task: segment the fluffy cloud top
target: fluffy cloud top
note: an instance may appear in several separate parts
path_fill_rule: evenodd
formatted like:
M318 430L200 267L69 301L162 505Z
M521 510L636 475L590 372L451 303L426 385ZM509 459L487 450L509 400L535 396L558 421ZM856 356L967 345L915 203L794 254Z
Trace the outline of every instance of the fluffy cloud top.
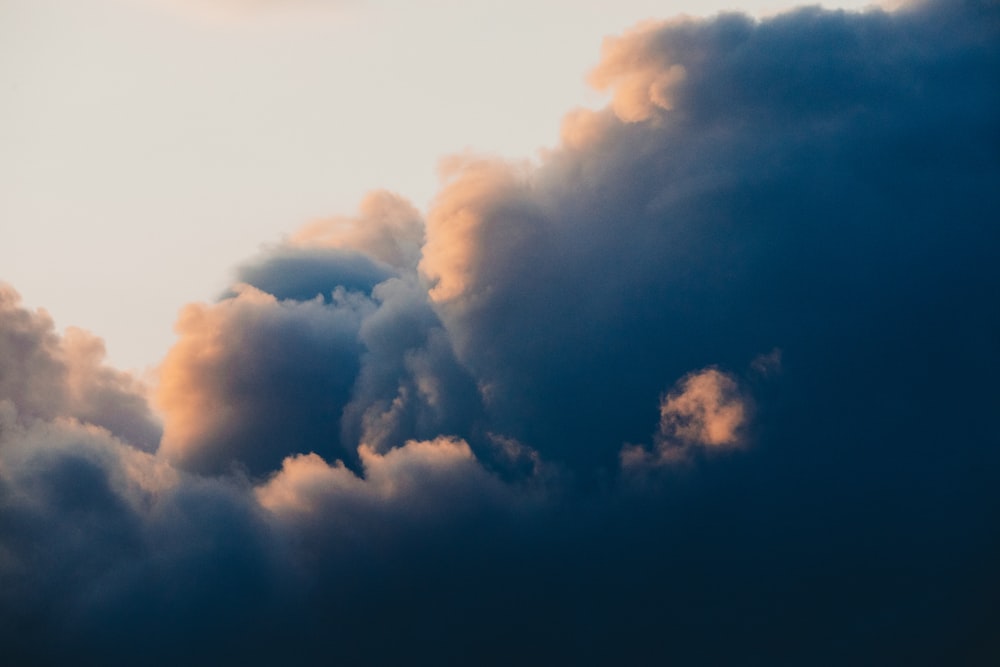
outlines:
M334 307L328 308L320 301L280 301L249 286L234 297L213 306L191 305L182 313L177 328L181 338L163 362L157 403L167 416L160 453L185 468L207 472L220 472L234 464L241 464L257 475L274 469L288 453L315 450L340 454L339 440L340 416L358 371L359 343L357 333L364 304L338 292Z
M160 428L146 403L145 390L141 383L129 375L101 365L105 354L103 342L81 329L70 328L63 337L55 332L52 320L45 311L31 312L20 306L20 296L10 287L0 283L0 401L9 401L24 417L46 419L62 416L76 419L105 428L135 446L145 450L155 449L160 439Z
M18 663L59 664L80 656L101 664L276 662L293 646L303 662L588 663L944 664L994 662L998 495L996 491L1000 311L991 306L1000 283L994 260L1000 214L1000 14L995 2L917 2L894 12L845 13L803 8L758 22L736 14L648 23L607 42L592 81L612 94L609 108L567 115L563 141L536 166L475 158L454 159L427 217L386 191L370 195L356 216L314 223L237 269L235 286L215 303L186 306L155 390L163 437L137 381L101 364L101 341L79 330L58 336L46 314L26 311L8 287L0 293L0 633Z

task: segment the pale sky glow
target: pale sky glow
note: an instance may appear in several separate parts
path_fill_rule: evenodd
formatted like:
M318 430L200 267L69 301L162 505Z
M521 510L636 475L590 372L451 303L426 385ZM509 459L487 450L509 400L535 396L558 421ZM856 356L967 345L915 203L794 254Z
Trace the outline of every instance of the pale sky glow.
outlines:
M206 11L204 0L0 0L0 280L14 285L30 308L45 306L60 328L75 324L105 339L112 364L138 370L157 364L172 342L172 324L184 303L213 299L229 284L234 266L305 224L327 216L352 214L367 191L382 187L404 195L423 211L438 187L437 164L442 156L465 150L525 159L556 143L562 115L577 105L596 107L607 100L586 86L585 75L597 62L602 38L648 18L665 18L681 13L704 15L735 6L735 1L647 0L522 2L299 0L278 10L262 0L218 2L219 11ZM785 3L751 1L740 6L758 15L772 13ZM871 3L853 1L827 4L857 8Z

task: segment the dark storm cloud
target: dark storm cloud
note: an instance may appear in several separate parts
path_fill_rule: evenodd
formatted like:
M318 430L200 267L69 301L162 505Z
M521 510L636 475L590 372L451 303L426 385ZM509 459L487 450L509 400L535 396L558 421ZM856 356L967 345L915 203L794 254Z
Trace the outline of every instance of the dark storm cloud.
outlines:
M511 434L572 463L613 465L617 442L642 438L652 417L648 397L662 390L665 380L709 364L738 368L757 355L779 345L788 357L833 358L830 347L857 353L874 344L872 335L926 338L943 302L963 313L955 331L985 331L995 323L977 275L987 275L996 208L997 110L995 7L971 4L953 12L937 5L886 15L801 10L759 23L739 15L645 27L609 42L592 79L613 92L613 110L576 113L565 122L566 145L537 170L484 162L458 167L430 213L423 268L435 284L431 292L461 358L489 388L493 413Z
M9 294L2 303L0 399L0 630L18 661L56 664L81 655L107 664L244 662L484 664L989 664L996 661L1000 494L996 492L1000 278L994 258L1000 230L1000 7L990 2L939 3L861 14L803 9L758 22L739 15L649 24L607 42L592 81L613 95L607 110L574 112L565 120L563 143L535 166L466 158L454 160L425 226L412 206L385 191L366 198L358 216L317 223L245 265L231 294L184 310L157 390L166 430L156 453L131 446L145 405L124 376L99 365L99 343L83 333L56 337L46 316L23 311Z

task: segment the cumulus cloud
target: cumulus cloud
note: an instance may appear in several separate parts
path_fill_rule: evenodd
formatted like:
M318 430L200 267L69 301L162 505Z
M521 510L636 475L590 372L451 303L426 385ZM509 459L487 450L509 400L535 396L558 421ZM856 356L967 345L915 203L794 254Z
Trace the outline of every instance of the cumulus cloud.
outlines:
M148 451L156 448L160 435L160 426L150 411L145 399L146 389L137 378L104 365L105 349L100 339L80 329L70 328L63 337L56 333L51 317L43 311L32 312L21 306L19 294L10 287L0 283L0 400L11 401L23 417L46 419L69 417L105 428L135 446Z
M436 520L447 513L475 511L482 504L517 500L511 491L482 468L467 443L455 438L441 437L433 441L411 441L381 455L363 444L359 452L364 474L361 478L340 464L331 466L314 453L287 458L278 473L255 491L262 506L280 516L312 515L327 520L334 518L382 527L400 519L399 514L411 520Z
M658 112L669 111L674 108L675 91L685 79L687 71L684 65L670 59L670 51L647 44L663 33L664 25L651 21L620 36L607 38L603 46L600 65L590 72L589 80L592 85L601 90L613 89L611 108L620 119L627 122L637 122L649 120ZM678 19L671 24L682 29L691 24L683 19ZM668 46L674 41L665 41Z
M592 80L613 98L607 109L568 115L562 141L535 166L466 156L452 160L426 218L394 194L375 192L356 215L312 224L237 269L235 286L215 303L188 305L178 318L178 342L163 361L155 400L165 422L162 439L136 380L101 365L101 342L84 332L54 333L49 317L23 309L9 288L0 295L0 630L19 661L58 664L78 655L117 665L152 645L152 662L275 662L290 645L321 662L334 646L343 662L737 662L748 657L771 664L948 663L995 657L996 449L997 289L1000 27L995 2L916 3L894 12L845 13L806 8L758 21L736 14L648 23L608 42Z
M161 366L157 403L166 418L161 454L187 469L213 474L237 467L259 477L278 469L286 455L313 452L359 470L358 446L363 444L381 452L411 439L432 439L443 433L469 432L480 408L475 384L453 355L452 345L415 274L415 260L386 247L387 230L412 227L412 207L378 194L365 207L366 232L355 234L363 225L320 232L310 226L290 243L271 249L238 275L253 282L237 287L215 304L191 304L182 313L177 326L180 338ZM377 267L376 278L359 279L358 266ZM379 261L384 250L398 266ZM348 243L353 243L329 253L324 246ZM305 238L313 238L320 246L303 245Z
M237 296L213 305L190 305L182 312L177 327L179 338L161 367L157 403L165 415L164 435L160 450L163 455L184 468L205 472L221 472L236 464L258 475L276 468L287 454L314 450L343 457L345 452L339 441L340 416L358 372L360 348L357 333L363 311L371 304L342 291L333 294L333 303L328 306L320 299L308 301L279 301L273 296L247 286Z
M338 217L315 222L300 229L290 239L294 247L321 247L342 248L357 251L398 269L415 269L420 256L424 240L424 225L422 217L413 205L398 195L385 191L376 191L365 196L360 205L360 215L353 218Z
M361 203L358 216L325 219L305 225L282 244L268 249L257 258L239 267L236 276L237 283L246 283L281 299L309 300L317 296L328 298L334 287L369 294L376 285L398 275L411 276L415 273L424 237L424 225L421 216L411 204L397 195L384 191L377 191L367 195ZM230 291L225 296L234 296L236 292Z
M990 235L987 220L992 201L966 199L954 170L980 183L994 161L978 138L995 137L995 93L985 63L994 62L985 21L967 25L957 16L987 13L981 4L953 13L936 4L885 12L854 13L801 9L759 22L738 14L650 23L609 42L594 78L619 101L609 110L575 112L564 128L565 143L535 169L492 161L457 163L428 217L427 240L421 267L460 361L476 375L498 430L575 466L614 465L618 442L644 440L650 403L664 380L712 363L733 368L774 345L816 359L834 331L857 331L873 318L903 336L920 316L881 305L939 301L960 271L956 257L982 257L972 239Z

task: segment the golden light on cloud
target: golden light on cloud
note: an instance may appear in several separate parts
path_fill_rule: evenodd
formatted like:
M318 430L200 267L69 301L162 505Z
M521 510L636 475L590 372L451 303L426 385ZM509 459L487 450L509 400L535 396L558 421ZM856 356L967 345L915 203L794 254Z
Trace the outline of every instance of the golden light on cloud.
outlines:
M480 159L458 156L443 163L442 174L449 179L434 203L427 222L427 242L424 247L420 269L433 285L429 293L433 301L444 302L455 299L467 293L474 270L485 259L484 250L488 243L484 243L484 235L493 234L501 244L503 230L485 223L493 207L508 206L521 198L526 184L524 175L512 163L484 158Z
M336 520L337 515L346 511L357 512L380 511L390 505L404 507L407 512L422 513L429 510L444 509L437 506L476 488L476 494L496 499L509 493L498 480L485 471L477 460L467 442L459 438L443 436L427 441L410 441L381 455L365 444L357 449L363 468L363 476L356 475L339 461L329 464L315 453L286 457L280 470L265 483L255 489L256 497L261 506L278 515L312 514L325 511L328 518Z
M237 406L228 399L231 393L225 390L226 385L240 380L225 372L227 357L240 352L239 338L241 326L261 316L278 303L275 297L250 287L242 287L235 298L214 305L202 304L189 304L181 311L175 328L179 338L167 355L159 371L159 380L155 401L164 416L164 435L158 452L177 465L196 463L206 455L201 449L214 440L227 438L226 427L234 418Z
M686 377L677 389L667 394L661 402L660 411L661 418L660 429L663 438L713 447L731 447L740 443L739 432L745 421L746 411L743 401L739 395L737 385L733 378L715 369L709 369Z
M664 63L650 44L666 24L661 22L647 22L620 36L606 38L603 44L601 62L591 72L588 78L589 83L599 90L612 92L611 107L619 118L626 122L638 122L648 120L659 111L668 111L674 108L675 89L682 84L687 74L685 66L675 63ZM686 19L678 19L666 23L673 24L683 24Z
M433 301L445 302L464 297L474 298L476 290L482 287L471 282L481 268L503 255L503 249L524 242L524 236L535 232L532 223L533 203L530 194L531 165L525 162L518 163L492 158L457 155L441 161L441 172L445 185L434 201L427 219L427 238L419 270L431 282L430 296ZM505 222L496 225L497 216Z
M414 268L419 258L424 240L424 223L418 210L408 201L399 195L383 190L376 190L365 195L359 207L359 215L354 217L335 217L310 223L302 227L289 238L290 244L297 247L326 247L359 251L397 268Z
M627 445L621 450L620 459L623 470L637 471L644 468L686 462L695 450L722 450L738 448L744 444L743 432L749 415L748 399L741 394L738 384L733 377L714 368L708 368L686 376L661 398L659 430L654 439L653 452L639 445Z

